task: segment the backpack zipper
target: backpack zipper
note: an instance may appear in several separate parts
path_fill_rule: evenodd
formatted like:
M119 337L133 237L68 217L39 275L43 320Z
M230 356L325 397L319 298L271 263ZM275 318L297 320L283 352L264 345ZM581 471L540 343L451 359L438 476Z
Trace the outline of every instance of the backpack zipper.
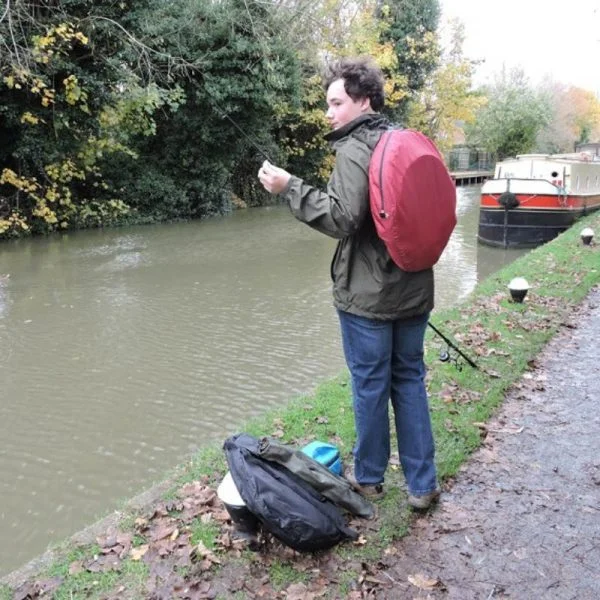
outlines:
M390 133L385 141L384 147L382 153L380 164L379 173L379 184L381 192L381 207L379 211L379 218L386 219L388 215L385 211L384 195L383 182L383 170L385 154L389 143L391 139L391 130L385 133Z

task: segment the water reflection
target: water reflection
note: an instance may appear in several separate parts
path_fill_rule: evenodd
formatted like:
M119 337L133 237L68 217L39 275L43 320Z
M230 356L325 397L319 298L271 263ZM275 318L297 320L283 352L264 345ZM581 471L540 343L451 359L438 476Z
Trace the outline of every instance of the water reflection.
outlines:
M458 221L454 232L436 268L436 306L441 307L448 306L464 299L472 291L476 284L525 253L528 250L492 248L478 244L476 235L479 215L480 186L469 186L457 188L457 211Z
M505 249L501 248L496 248L482 244L478 244L477 249L477 263L478 281L481 281L508 265L521 256L524 256L530 249L514 248Z
M6 312L7 312L9 299L8 294L9 274L0 274L0 319L4 317Z

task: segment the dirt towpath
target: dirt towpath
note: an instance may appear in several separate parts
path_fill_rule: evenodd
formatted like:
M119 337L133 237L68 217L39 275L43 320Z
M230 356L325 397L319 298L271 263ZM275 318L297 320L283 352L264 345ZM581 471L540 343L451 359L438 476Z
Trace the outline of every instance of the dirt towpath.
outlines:
M507 398L496 418L488 424L485 442L463 468L449 491L443 494L439 508L430 515L418 519L411 534L398 544L397 560L386 572L396 584L385 591L385 598L429 598L489 600L493 598L598 600L600 594L600 290L594 290L576 320L577 328L563 330L548 346L519 386Z

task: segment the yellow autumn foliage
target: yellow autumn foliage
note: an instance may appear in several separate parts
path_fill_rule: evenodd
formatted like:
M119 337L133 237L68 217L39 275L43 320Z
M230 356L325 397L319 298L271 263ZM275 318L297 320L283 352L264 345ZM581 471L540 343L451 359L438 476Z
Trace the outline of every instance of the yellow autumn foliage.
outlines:
M331 21L333 29L329 38L330 42L325 42L325 53L332 58L336 57L367 55L373 57L377 64L386 74L385 92L386 102L389 106L394 106L408 95L407 78L399 72L398 58L392 42L381 42L382 37L391 25L389 11L383 10L377 19L376 14L377 0L366 0L355 7L352 14L344 13L343 6L345 2L338 0L328 0L336 15Z
M444 52L437 67L429 76L428 81L411 105L408 117L408 125L423 132L434 140L439 149L443 152L450 149L461 132L463 125L474 121L476 112L487 100L482 96L472 92L473 63L464 57L462 47L464 36L461 22L454 20L448 23L452 41L449 49ZM432 46L437 46L437 40Z

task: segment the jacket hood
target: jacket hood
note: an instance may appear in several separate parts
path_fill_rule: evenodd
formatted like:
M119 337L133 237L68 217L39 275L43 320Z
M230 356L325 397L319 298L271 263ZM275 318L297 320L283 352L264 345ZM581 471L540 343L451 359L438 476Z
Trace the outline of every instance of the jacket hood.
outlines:
M349 136L356 137L368 145L373 148L380 136L382 131L390 128L392 123L384 116L378 113L369 113L360 116L341 127L332 131L324 136L327 141L334 145L336 142Z

